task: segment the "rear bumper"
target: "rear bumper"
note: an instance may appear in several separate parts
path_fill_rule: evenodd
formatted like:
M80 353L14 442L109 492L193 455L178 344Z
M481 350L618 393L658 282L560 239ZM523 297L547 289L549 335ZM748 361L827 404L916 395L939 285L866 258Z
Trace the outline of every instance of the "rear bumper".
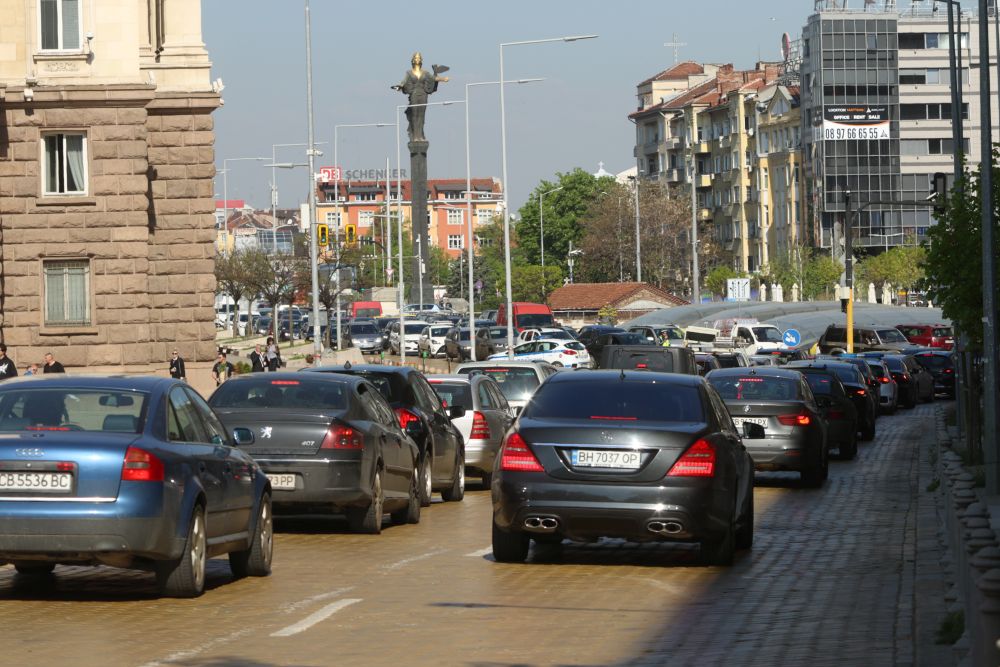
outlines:
M800 471L816 465L822 460L821 443L813 443L804 436L796 437L784 437L768 436L763 439L753 439L745 438L743 442L753 461L755 470L764 471Z
M525 522L535 517L556 519L558 526L551 534L578 541L588 541L603 537L621 538L633 541L663 540L689 542L719 538L727 528L732 517L733 498L718 491L714 481L694 479L679 480L677 486L608 485L587 483L564 482L536 473L499 473L492 486L494 521L500 530L530 534L537 532L526 528ZM682 529L670 534L650 531L649 524L653 522L676 522Z
M306 505L339 508L354 506L367 506L372 500L371 482L372 478L371 463L361 458L350 460L326 460L308 461L263 457L255 459L267 475L295 474L295 489L272 488L272 501L277 511L283 508L302 508Z
M465 463L466 467L473 468L486 472L491 472L501 443L499 441L493 442L488 440L472 439L468 439L465 445Z

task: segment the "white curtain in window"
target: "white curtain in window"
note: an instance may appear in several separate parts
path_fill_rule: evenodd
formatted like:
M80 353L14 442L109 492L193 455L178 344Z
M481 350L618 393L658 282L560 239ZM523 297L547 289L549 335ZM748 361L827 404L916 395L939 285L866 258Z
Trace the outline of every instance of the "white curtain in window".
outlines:
M65 308L65 302L64 277L61 268L57 266L48 266L45 271L45 280L46 322L62 322L65 318L64 312Z
M87 276L88 269L84 263L77 263L72 266L68 266L66 270L66 291L67 295L66 306L66 321L81 323L89 323Z
M80 0L61 0L62 18L63 33L62 38L62 49L80 49Z
M84 191L85 176L84 173L84 152L83 147L84 139L82 135L65 135L67 162L67 181L66 192L80 192Z

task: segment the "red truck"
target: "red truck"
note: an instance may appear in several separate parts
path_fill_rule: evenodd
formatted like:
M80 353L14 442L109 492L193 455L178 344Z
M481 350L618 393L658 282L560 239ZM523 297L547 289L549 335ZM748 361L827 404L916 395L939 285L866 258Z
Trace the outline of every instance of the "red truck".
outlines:
M517 332L529 328L554 327L554 319L551 309L544 304L525 302L514 302L512 306L513 314L513 325ZM501 304L497 314L497 326L507 326L507 315L506 304Z

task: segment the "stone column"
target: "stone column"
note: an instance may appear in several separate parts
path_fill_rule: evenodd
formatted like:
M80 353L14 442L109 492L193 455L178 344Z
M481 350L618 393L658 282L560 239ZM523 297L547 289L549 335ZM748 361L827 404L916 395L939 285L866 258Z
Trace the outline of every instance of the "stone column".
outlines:
M428 233L427 200L427 154L429 141L409 141L408 145L410 153L411 165L411 227L414 243L414 255L421 255L425 266L428 261L430 247ZM413 257L412 264L414 270L410 285L410 303L420 303L421 290L424 302L433 303L433 290L426 278L426 274L421 272L420 257Z
M162 0L163 6L164 56L180 55L185 56L208 56L202 37L201 0Z

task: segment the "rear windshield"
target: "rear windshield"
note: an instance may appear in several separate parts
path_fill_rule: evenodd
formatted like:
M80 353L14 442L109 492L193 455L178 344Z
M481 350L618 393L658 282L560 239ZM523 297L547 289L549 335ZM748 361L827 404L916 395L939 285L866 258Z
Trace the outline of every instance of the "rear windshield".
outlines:
M668 383L644 383L601 380L603 381L565 382L543 385L536 393L524 411L528 418L545 419L576 419L590 421L630 422L634 421L657 422L704 422L702 403L696 386L679 386Z
M525 313L521 314L516 314L516 325L521 328L538 327L550 327L553 323L553 319L551 314L543 313Z
M668 351L650 346L650 351L624 350L618 350L607 362L603 367L610 368L617 368L634 369L661 372L674 372L673 357Z
M461 373L471 375L486 375L498 383L504 396L509 400L522 401L531 397L540 383L535 370L531 368L515 367L476 367L458 370Z
M577 351L581 351L586 349L584 345L574 340L562 344L564 347L568 349Z
M436 381L432 380L429 382L446 406L445 407L460 406L469 410L473 409L471 389L470 385L466 383L452 383Z
M734 368L740 366L738 357L735 355L716 355L720 368Z
M470 341L470 330L466 329L458 331L458 340L465 341Z
M905 372L906 368L905 364L902 359L888 357L884 358L884 363L889 367L890 371Z
M716 389L724 400L799 400L800 383L792 379L761 376L742 376L710 374L707 379Z
M410 402L411 395L404 377L400 373L388 372L384 373L368 371L358 371L350 369L322 372L338 373L363 377L377 389L388 402Z
M952 329L949 327L947 328L934 328L932 334L935 337L952 337L953 335Z
M425 324L405 324L405 332L407 335L416 334L420 334L428 326Z
M355 324L350 326L350 333L354 335L376 334L380 333L375 324Z
M882 342L889 343L904 343L908 342L901 332L896 329L884 329L876 331Z
M858 377L861 371L852 366L846 367L833 366L828 368L844 383L859 384L863 384L863 378Z
M886 377L886 370L882 364L868 364L872 374L877 378L881 378Z
M84 431L138 433L142 432L147 411L148 394L144 392L86 389L52 388L34 389L20 387L0 393L0 431Z
M917 354L914 357L919 364L925 368L932 370L938 370L946 368L954 368L952 358L942 355L927 354L927 355Z
M507 336L507 329L503 327L493 327L495 328L490 328L489 332L492 339L505 339Z
M358 308L355 312L355 317L374 317L380 315L381 313L380 309L374 308Z
M612 335L609 342L610 344L633 345L640 345L645 344L649 341L641 334L633 332L625 332L623 333L617 333Z
M759 342L775 342L779 343L783 340L780 332L776 328L766 327L752 327L753 332Z
M436 337L440 337L445 336L452 327L450 326L439 326L430 328L430 335Z
M248 378L222 384L212 396L209 402L214 408L274 408L343 410L347 408L346 385L340 383L307 378L297 379L269 379L266 374L257 374Z
M836 384L831 376L827 373L813 372L807 372L802 374L804 375L810 387L814 394L831 395L835 395L840 393L836 390Z

